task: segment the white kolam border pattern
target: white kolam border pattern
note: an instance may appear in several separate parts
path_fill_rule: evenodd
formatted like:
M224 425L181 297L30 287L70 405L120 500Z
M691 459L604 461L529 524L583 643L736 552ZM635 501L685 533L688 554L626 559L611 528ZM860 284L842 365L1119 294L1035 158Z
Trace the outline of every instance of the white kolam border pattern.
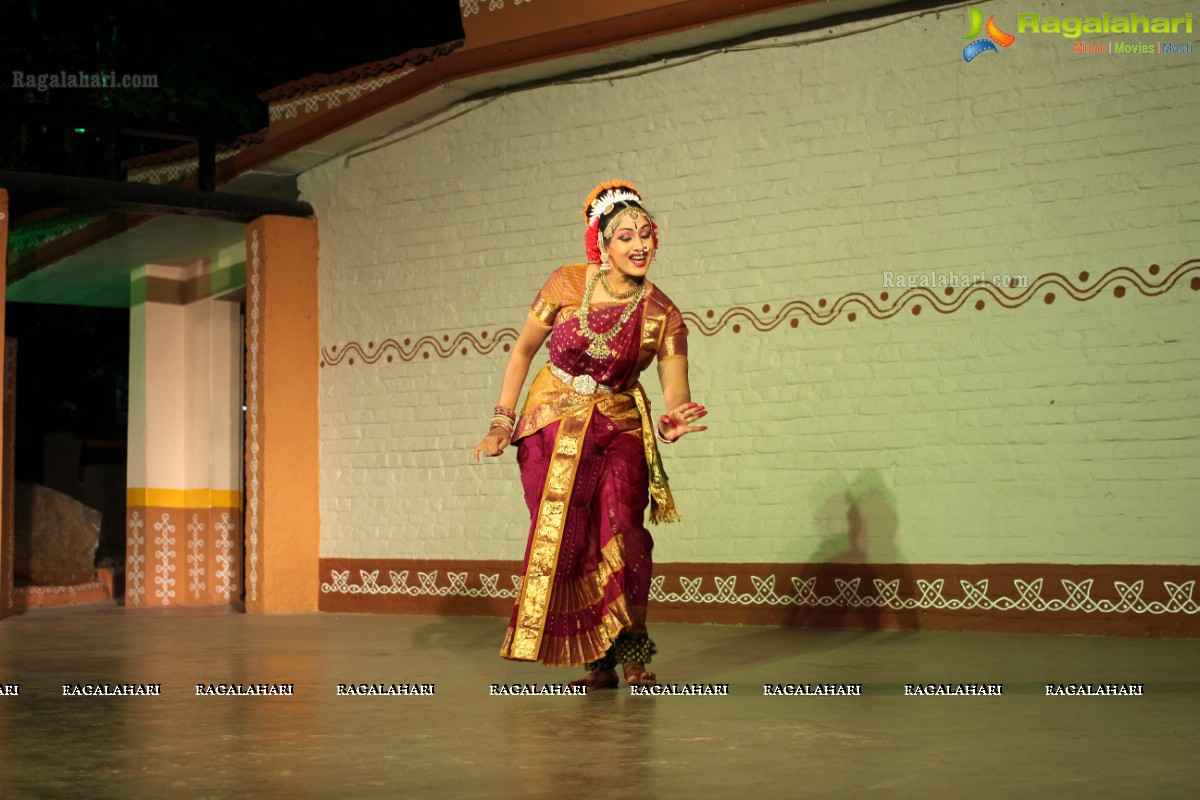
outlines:
M126 526L129 532L127 540L126 573L126 606L140 606L146 593L146 575L145 571L146 557L145 521L138 510L133 510Z
M379 76L360 83L339 87L288 101L270 104L269 119L273 122L285 119L296 119L301 113L312 114L342 106L343 102L352 102L416 71L416 67L411 67L400 71Z
M199 172L199 158L188 158L183 160L159 166L136 169L130 171L128 181L145 184L163 185L170 184L195 175ZM237 156L247 148L242 147L218 152L215 157L215 163L220 164Z
M259 491L260 487L259 468L259 342L261 246L259 230L255 229L251 232L250 287L248 314L249 330L247 346L250 378L247 392L249 444L248 485L249 490L247 527L248 539L248 576L250 600L257 601L258 571Z
M505 8L505 4L504 0L459 0L460 10L462 17L464 18L481 13L481 6L486 2L486 7L489 12L501 11ZM524 3L528 4L533 2L533 0L513 0L513 7L518 6Z
M1071 612L1198 615L1200 606L1195 593L1197 580L1162 582L1169 601L1143 600L1146 581L1112 581L1118 599L1093 598L1096 579L1061 580L1066 598L1043 598L1044 578L1012 580L1017 596L989 595L989 579L957 581L965 596L958 598L944 596L947 579L915 579L919 597L900 597L900 580L872 579L877 596L860 594L863 578L833 578L836 594L817 594L817 577L791 577L791 593L776 591L776 575L749 576L754 592L737 591L738 576L715 577L716 592L701 591L703 578L679 577L682 591L665 591L665 575L653 577L649 597L654 602L749 606L762 605L831 608L885 608L894 610ZM323 594L376 595L516 599L521 577L510 574L511 588L500 585L500 574L478 573L480 588L468 587L468 572L446 572L446 583L439 585L440 570L416 571L417 583L409 584L410 570L389 570L390 584L379 584L380 570L359 570L358 582L350 583L350 570L330 570L330 580L321 584Z
M12 592L18 596L50 596L75 592L81 592L105 588L106 584L100 581L93 581L80 584L52 586L29 586L15 587Z

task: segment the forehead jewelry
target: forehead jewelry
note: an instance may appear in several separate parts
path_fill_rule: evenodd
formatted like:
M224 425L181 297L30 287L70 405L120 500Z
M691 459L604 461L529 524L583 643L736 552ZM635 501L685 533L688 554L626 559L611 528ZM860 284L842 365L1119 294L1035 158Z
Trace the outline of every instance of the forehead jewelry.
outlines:
M613 233L619 223L626 218L630 218L635 225L642 217L645 212L641 209L635 206L631 206L627 205L610 220L603 233L603 239L610 242ZM649 216L646 214L646 221L649 222ZM604 212L609 214L611 210Z

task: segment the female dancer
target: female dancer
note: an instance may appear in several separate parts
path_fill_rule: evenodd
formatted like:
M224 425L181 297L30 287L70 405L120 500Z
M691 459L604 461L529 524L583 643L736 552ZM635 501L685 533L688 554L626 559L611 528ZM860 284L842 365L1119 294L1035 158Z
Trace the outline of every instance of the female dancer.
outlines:
M648 503L652 523L678 520L655 439L668 444L707 427L694 424L707 414L703 406L691 402L687 363L687 331L678 308L645 277L658 249L657 229L635 187L622 181L598 186L585 202L587 263L561 267L552 274L536 298L507 363L491 428L473 455L499 456L510 442L518 447L518 463L532 522L524 560L521 586L501 652L502 657L559 666L586 665L588 678L574 682L594 689L618 686L617 663L629 684L652 685L657 677L645 669L656 649L646 630L646 614L652 567L652 540L642 521ZM655 358L668 412L654 422L638 376ZM549 362L534 378L519 419L514 410L535 354L549 337Z

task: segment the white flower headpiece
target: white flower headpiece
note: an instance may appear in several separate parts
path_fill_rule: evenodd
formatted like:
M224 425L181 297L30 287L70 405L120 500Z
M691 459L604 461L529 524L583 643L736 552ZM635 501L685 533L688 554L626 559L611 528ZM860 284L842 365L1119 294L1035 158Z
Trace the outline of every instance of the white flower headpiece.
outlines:
M602 215L609 212L615 204L624 201L632 201L641 206L644 202L636 193L624 188L616 188L608 190L592 201L588 215L589 224L596 222Z

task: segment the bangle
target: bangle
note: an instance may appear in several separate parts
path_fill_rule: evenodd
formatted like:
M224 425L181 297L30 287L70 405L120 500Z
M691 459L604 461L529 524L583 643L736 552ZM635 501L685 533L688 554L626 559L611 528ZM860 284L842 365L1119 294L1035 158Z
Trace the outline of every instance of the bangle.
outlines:
M510 437L514 431L517 416L514 410L501 405L497 405L494 410L494 413L489 431L499 428L503 429Z
M677 441L678 437L674 439L669 439L664 436L656 423L655 428L656 436L661 443L668 444L673 444Z

